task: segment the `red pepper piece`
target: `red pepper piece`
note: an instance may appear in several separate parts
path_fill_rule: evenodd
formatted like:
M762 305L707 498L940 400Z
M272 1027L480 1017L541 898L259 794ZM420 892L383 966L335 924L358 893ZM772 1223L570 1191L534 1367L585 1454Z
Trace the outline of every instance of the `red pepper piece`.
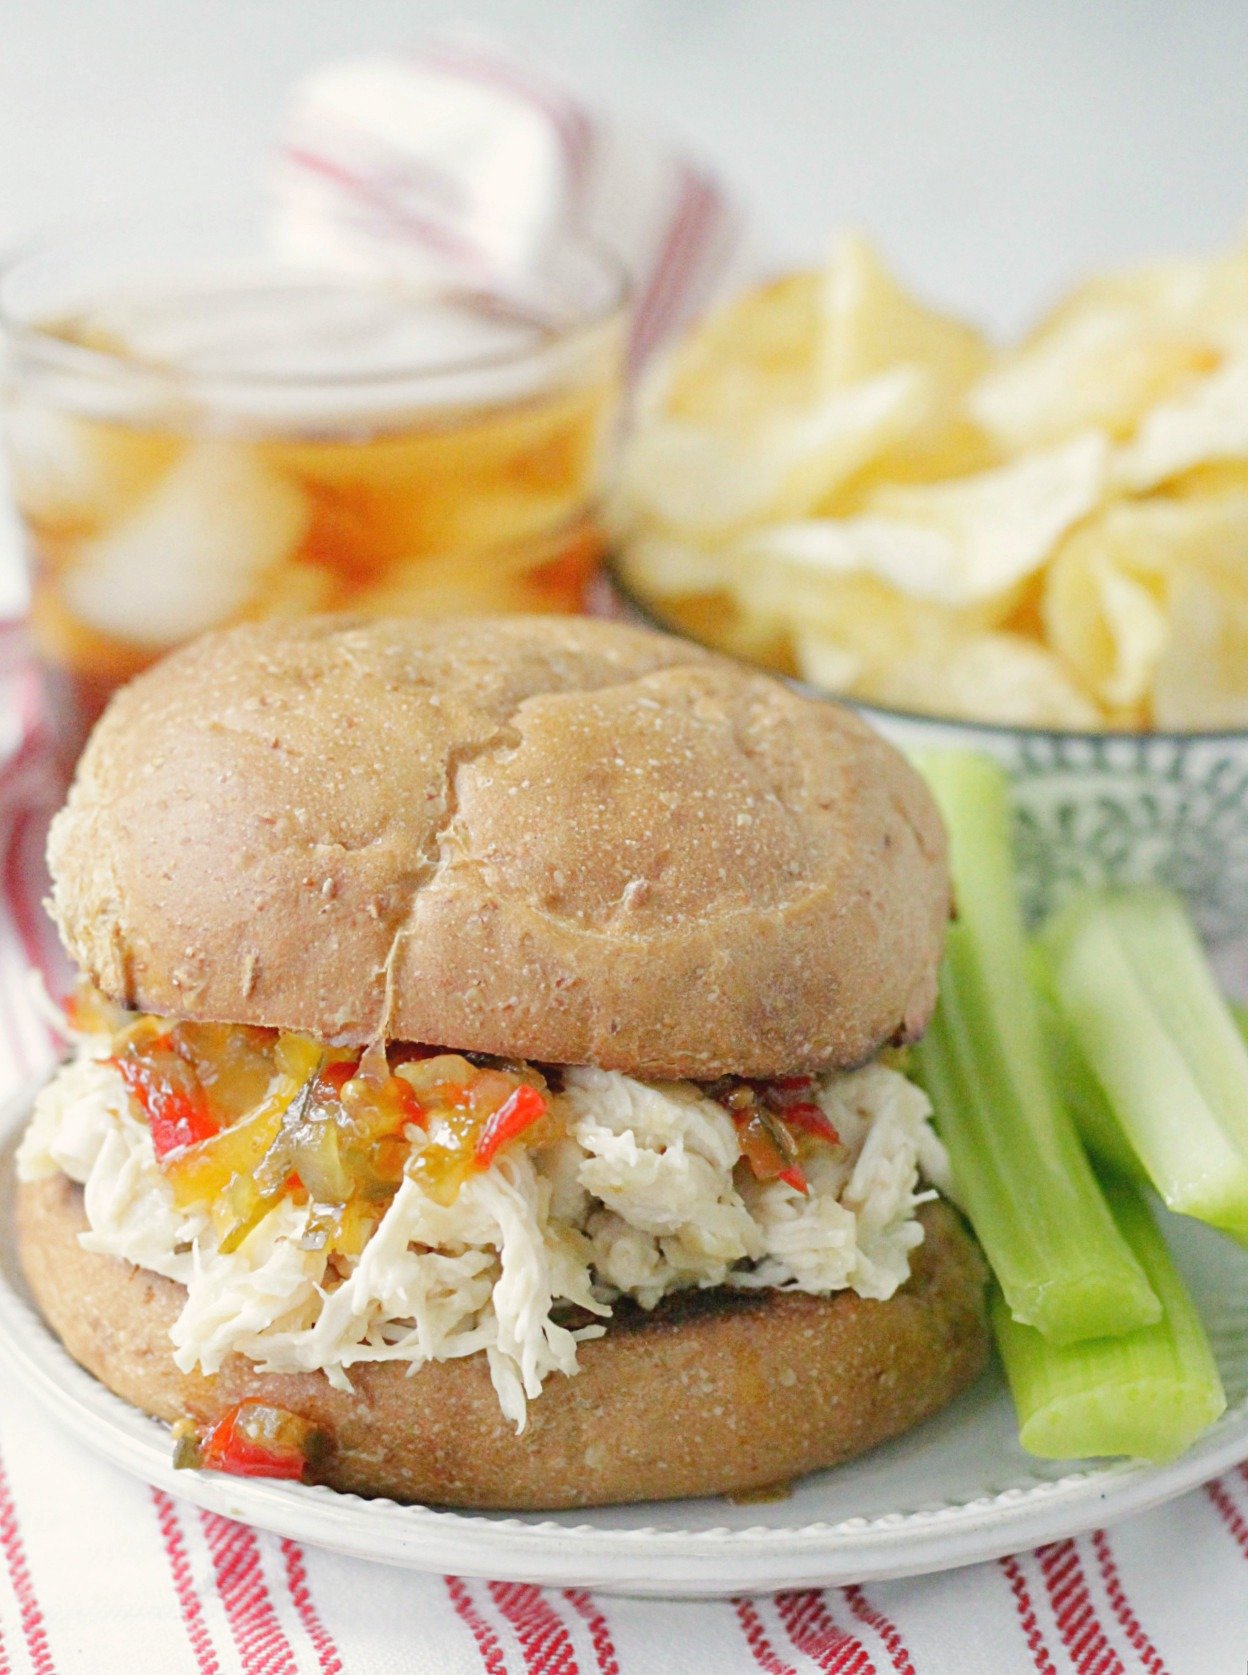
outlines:
M523 1133L544 1115L547 1105L545 1098L537 1089L528 1084L521 1084L487 1120L477 1140L474 1152L474 1162L478 1168L487 1168L500 1149Z
M783 1120L791 1127L810 1134L831 1144L839 1144L840 1135L820 1106L811 1102L801 1102L784 1107Z
M757 1179L766 1181L780 1177L786 1168L797 1167L797 1149L792 1137L773 1115L758 1107L734 1114L742 1152Z
M340 1094L345 1083L356 1075L359 1063L358 1059L339 1061L325 1066L319 1073L319 1081L329 1087L336 1093Z
M118 1069L129 1091L146 1115L157 1159L163 1162L170 1154L218 1134L220 1125L210 1108L205 1093L193 1069L178 1055L168 1034L138 1050L127 1051L109 1061Z
M795 1164L790 1167L781 1170L777 1178L790 1186L803 1195L809 1195L809 1183L800 1165Z
M253 1399L247 1399L233 1407L207 1433L203 1440L200 1461L203 1468L233 1475L301 1480L308 1463L306 1444L313 1433L313 1426L296 1416Z
M426 1122L427 1114L415 1091L404 1078L395 1076L390 1078L387 1086L399 1109L401 1116L400 1129L410 1123L423 1128Z

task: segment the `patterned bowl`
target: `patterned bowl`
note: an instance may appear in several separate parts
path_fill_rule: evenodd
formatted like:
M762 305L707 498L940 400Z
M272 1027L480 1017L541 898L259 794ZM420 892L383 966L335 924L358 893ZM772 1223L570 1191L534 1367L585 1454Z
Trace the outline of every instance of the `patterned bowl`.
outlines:
M1226 985L1238 998L1248 998L1248 732L1149 734L1061 732L964 722L858 705L859 710L907 754L944 746L977 749L995 757L1010 773L1015 788L1016 848L1024 907L1033 922L1046 915L1077 885L1151 882L1165 884L1183 893ZM815 696L829 695L805 686Z
M1248 999L1248 731L1189 733L1064 732L972 722L856 704L859 711L908 754L953 746L989 753L1007 769L1015 785L1020 886L1026 910L1033 922L1047 914L1078 884L1160 882L1183 893L1227 987L1238 998ZM593 609L673 631L641 600L615 578L593 602ZM788 683L808 695L827 700L837 695L793 679Z

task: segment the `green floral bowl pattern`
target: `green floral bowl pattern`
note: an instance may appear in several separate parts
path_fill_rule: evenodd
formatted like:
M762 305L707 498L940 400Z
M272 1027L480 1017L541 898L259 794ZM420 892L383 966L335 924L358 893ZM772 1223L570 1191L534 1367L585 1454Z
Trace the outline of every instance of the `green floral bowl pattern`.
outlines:
M1032 923L1042 918L1079 885L1160 882L1183 893L1227 987L1238 997L1248 999L1248 731L1192 734L1072 733L992 725L856 705L881 731L908 754L949 747L976 749L995 757L1011 775L1016 793L1018 862L1024 907ZM618 583L593 601L596 610L662 628L666 625ZM808 695L827 700L836 695L797 681L789 683Z
M1159 882L1182 892L1226 982L1237 995L1248 997L1248 733L1191 734L1080 734L981 725L858 707L907 754L945 747L975 748L994 756L1009 772L1014 783L1020 880L1025 910L1034 923L1081 885Z

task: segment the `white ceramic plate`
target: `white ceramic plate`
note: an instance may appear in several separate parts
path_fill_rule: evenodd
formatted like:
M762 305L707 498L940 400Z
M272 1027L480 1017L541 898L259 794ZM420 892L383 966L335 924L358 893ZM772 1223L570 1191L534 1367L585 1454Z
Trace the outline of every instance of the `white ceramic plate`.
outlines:
M168 1430L119 1400L73 1362L33 1310L10 1236L0 1240L0 1352L37 1399L85 1444L126 1471L209 1509L312 1544L411 1569L660 1596L709 1596L914 1575L983 1560L1071 1535L1178 1495L1248 1455L1248 1254L1193 1223L1167 1217L1167 1232L1212 1335L1230 1401L1227 1414L1180 1460L1163 1468L1129 1463L1077 1465L1034 1461L1019 1449L1009 1397L994 1369L966 1396L922 1428L854 1463L804 1480L785 1500L741 1505L710 1499L548 1515L475 1515L365 1500L319 1488L172 1470ZM12 1230L15 1186L13 1151L31 1102L30 1090L0 1111L0 1227Z

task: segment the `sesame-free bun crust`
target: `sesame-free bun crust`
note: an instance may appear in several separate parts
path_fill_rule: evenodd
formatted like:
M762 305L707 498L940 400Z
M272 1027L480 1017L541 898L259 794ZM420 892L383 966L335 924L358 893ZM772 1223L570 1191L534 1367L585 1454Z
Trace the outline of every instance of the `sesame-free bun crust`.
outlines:
M126 1400L162 1419L212 1422L244 1397L258 1397L313 1419L331 1440L321 1479L341 1491L468 1507L532 1510L748 1491L844 1461L911 1427L940 1409L977 1376L987 1355L983 1260L952 1209L938 1202L921 1209L927 1239L912 1258L912 1279L886 1304L840 1294L695 1292L673 1296L648 1315L632 1309L611 1324L606 1337L581 1344L576 1377L550 1376L518 1436L500 1412L483 1355L425 1366L409 1376L402 1363L362 1365L352 1371L354 1391L337 1391L319 1374L265 1375L236 1355L212 1378L176 1369L168 1334L186 1296L182 1286L116 1259L82 1250L76 1235L87 1227L79 1187L58 1176L19 1188L19 1243L27 1277L42 1312L76 1360Z
M95 731L49 841L53 912L69 953L109 996L150 1012L284 1027L351 1042L376 1035L560 1063L590 1063L649 1076L768 1075L866 1061L881 1043L919 1034L931 1011L948 894L943 833L930 797L902 757L854 715L670 637L589 620L524 617L454 621L319 619L246 625L189 644L119 692Z

